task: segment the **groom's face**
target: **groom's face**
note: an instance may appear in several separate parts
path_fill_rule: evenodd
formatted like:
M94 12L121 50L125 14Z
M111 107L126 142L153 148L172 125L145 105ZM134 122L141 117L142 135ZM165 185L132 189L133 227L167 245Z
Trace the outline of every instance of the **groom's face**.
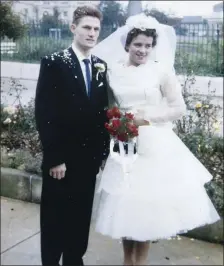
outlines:
M77 44L84 49L89 49L93 48L96 44L97 40L99 36L100 30L100 21L98 18L89 16L84 16L86 17L81 18L77 24L72 24L71 29L71 30L74 35L74 39Z

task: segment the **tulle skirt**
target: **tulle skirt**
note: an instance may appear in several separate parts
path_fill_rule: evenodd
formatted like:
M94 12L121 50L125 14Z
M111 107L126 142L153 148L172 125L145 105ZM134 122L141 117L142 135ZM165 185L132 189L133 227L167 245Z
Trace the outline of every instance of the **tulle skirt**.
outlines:
M212 176L194 155L189 150L173 131L170 127L162 126L145 126L139 128L139 135L137 143L137 156L129 165L128 170L125 172L119 160L119 154L116 156L111 152L104 169L102 173L98 191L101 195L96 222L96 230L104 235L117 239L125 237L139 241L165 239L198 227L216 222L220 218L206 192L204 185L212 179Z

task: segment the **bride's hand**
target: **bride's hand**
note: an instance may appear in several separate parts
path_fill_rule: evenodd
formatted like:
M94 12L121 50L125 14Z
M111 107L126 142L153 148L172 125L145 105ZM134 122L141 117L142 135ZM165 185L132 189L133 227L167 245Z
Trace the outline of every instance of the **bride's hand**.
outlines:
M134 116L135 120L134 118L134 123L137 127L142 126L148 125L150 124L149 121L143 119L144 115L144 111L140 109L139 110L138 108L137 113L135 113L135 118Z
M149 125L150 124L149 121L142 119L134 119L134 123L137 127L142 126Z

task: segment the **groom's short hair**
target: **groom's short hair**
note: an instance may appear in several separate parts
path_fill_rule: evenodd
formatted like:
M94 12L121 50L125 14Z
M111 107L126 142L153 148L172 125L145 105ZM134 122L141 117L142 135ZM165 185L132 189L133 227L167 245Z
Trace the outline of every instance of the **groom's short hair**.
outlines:
M92 5L82 5L84 6L77 7L73 14L73 24L78 24L81 19L86 16L89 16L97 18L101 21L102 21L103 16L101 12L96 6Z

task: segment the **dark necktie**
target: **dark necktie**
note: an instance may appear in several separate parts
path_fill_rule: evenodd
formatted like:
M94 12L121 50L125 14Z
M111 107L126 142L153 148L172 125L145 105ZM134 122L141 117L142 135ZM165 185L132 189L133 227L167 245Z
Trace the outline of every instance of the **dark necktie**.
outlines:
M87 91L88 97L90 97L91 87L91 81L90 66L90 60L88 59L84 59L83 61L85 65L86 72L87 86Z

